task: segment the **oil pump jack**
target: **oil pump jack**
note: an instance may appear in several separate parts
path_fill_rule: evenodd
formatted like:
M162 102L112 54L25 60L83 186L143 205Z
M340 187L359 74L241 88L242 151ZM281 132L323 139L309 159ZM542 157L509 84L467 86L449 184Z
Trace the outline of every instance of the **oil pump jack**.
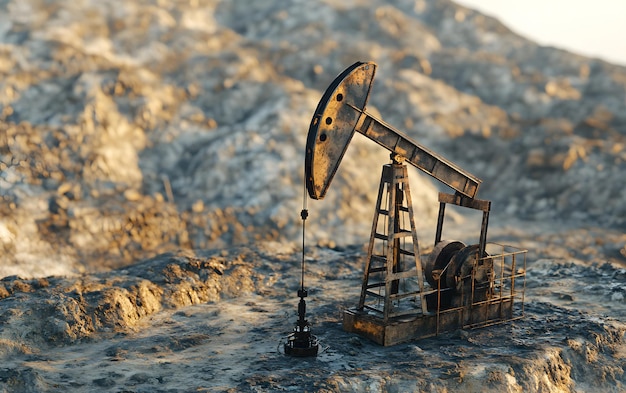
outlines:
M362 335L382 345L393 345L400 342L432 336L451 330L484 326L520 318L523 314L523 301L525 282L526 251L506 246L487 244L487 231L491 202L476 198L481 180L439 155L419 144L368 112L366 108L377 66L374 62L357 62L338 75L324 93L314 113L307 137L305 161L305 179L308 195L315 200L324 198L355 131L390 151L392 162L383 166L359 299L356 307L344 311L343 320L344 330ZM429 256L421 257L414 219L406 162L410 164L453 189L455 194L439 193L439 213L433 249ZM467 245L460 241L442 239L446 204L483 211L478 244ZM523 289L518 289L521 280Z

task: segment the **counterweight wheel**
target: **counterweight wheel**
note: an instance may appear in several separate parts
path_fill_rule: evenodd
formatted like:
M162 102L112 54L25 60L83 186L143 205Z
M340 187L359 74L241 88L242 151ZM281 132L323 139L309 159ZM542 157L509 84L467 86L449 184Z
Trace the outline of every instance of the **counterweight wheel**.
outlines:
M459 241L449 240L441 240L435 247L426 261L424 268L424 271L427 282L434 288L438 288L437 277L432 273L437 272L442 272L458 252L466 246L465 244ZM448 288L447 280L443 277L439 286L443 289Z
M479 245L475 244L466 247L457 252L452 259L448 270L446 276L447 285L457 293L463 296L465 302L471 301L472 302L488 300L491 296L493 289L494 270L493 261L486 252L479 259Z

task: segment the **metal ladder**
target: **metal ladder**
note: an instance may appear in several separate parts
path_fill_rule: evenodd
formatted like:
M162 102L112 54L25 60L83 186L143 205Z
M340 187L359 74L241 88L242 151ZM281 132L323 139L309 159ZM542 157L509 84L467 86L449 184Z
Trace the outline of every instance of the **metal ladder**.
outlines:
M386 323L391 318L405 315L413 315L425 313L427 309L418 241L416 232L406 165L394 160L394 162L383 167L369 245L358 309L362 311L370 311L383 318ZM417 279L419 290L406 288L407 280ZM415 264L415 269L408 263L412 259ZM379 226L379 221L382 216L384 222ZM408 218L410 229L406 228Z

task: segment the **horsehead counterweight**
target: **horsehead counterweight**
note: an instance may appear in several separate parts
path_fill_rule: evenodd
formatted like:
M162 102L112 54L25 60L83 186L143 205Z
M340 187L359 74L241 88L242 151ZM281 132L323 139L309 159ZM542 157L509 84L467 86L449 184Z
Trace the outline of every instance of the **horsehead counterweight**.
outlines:
M309 196L314 199L323 199L336 172L355 131L360 133L397 155L405 158L407 162L435 178L468 198L474 198L478 190L481 180L448 160L415 142L383 121L378 119L366 111L366 106L377 67L374 62L357 62L340 74L327 89L316 109L310 125L307 141L305 160L306 184Z

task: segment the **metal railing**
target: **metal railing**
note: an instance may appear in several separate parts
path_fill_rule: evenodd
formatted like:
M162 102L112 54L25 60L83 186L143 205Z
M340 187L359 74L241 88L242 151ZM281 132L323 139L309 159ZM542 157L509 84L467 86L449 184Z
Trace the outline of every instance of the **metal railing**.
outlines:
M496 243L488 243L486 249L487 255L481 258L475 258L473 268L468 275L460 277L457 283L457 288L471 288L470 292L461 290L456 299L457 303L450 306L442 305L442 297L453 288L442 288L440 280L445 279L449 263L442 271L434 272L437 283L437 305L435 310L437 322L436 334L441 333L439 320L447 314L460 314L461 328L474 328L488 326L522 318L524 314L524 305L526 282L526 262L527 250ZM481 271L480 266L485 270L485 265L490 277L477 285L477 272Z

